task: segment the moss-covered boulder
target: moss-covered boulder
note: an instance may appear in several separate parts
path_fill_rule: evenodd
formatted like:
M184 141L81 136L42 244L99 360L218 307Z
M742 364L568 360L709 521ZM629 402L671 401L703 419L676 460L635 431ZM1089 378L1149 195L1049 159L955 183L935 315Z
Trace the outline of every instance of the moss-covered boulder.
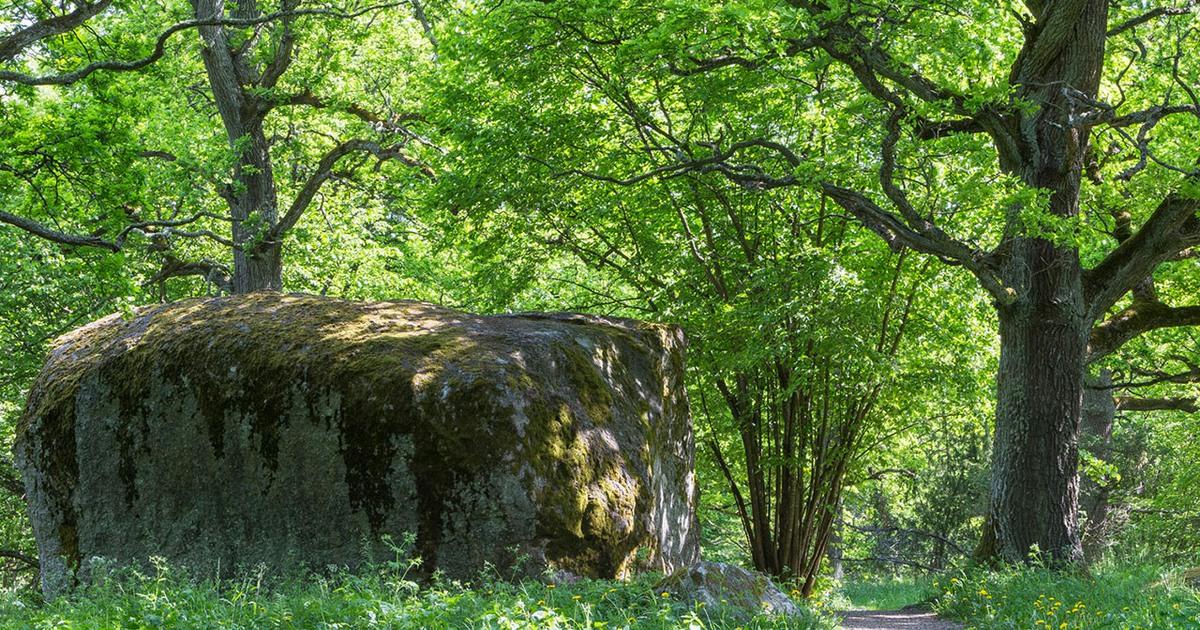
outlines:
M60 338L30 393L14 449L24 477L48 595L71 586L95 556L119 563L142 563L152 556L207 572L229 574L264 563L269 568L347 566L394 557L389 544L413 535L423 570L474 578L486 566L532 572L553 568L593 577L614 577L645 568L669 572L697 559L692 433L684 387L684 339L676 327L573 314L479 316L417 302L357 303L311 296L268 294L186 301L100 320Z
M676 570L656 586L656 590L661 591L691 606L701 605L709 608L730 610L744 622L756 615L779 616L795 616L801 613L800 608L765 575L729 564L704 561Z

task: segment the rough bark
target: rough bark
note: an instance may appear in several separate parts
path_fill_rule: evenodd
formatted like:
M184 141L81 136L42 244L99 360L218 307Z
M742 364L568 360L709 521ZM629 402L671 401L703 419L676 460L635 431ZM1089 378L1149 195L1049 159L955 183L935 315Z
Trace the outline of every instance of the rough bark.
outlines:
M245 88L261 80L261 76L251 77L240 52L231 47L225 26L210 25L198 28L204 48L202 56L210 88L230 146L237 156L233 174L234 183L225 194L230 211L234 246L233 293L246 293L263 289L282 289L282 266L279 242L264 239L278 220L278 201L268 143L262 126L269 108ZM225 16L224 0L195 0L194 7L198 19ZM258 9L239 6L237 10L255 13Z
M1015 293L1013 303L998 305L1001 341L989 519L995 554L1008 561L1024 561L1035 548L1052 563L1075 563L1083 559L1078 530L1078 443L1088 338L1092 324L1083 287L1083 270L1077 249L1041 238L1011 236L1007 245L1009 253L1001 274ZM1034 9L1036 24L1031 28L1012 75L1020 97L1040 106L1031 113L1014 113L1016 151L1000 151L1002 168L1022 178L1029 186L1050 191L1049 212L1058 217L1071 218L1079 213L1079 194L1089 129L1076 123L1078 102L1096 99L1102 67L1108 6L1103 0L1074 0L1038 4Z

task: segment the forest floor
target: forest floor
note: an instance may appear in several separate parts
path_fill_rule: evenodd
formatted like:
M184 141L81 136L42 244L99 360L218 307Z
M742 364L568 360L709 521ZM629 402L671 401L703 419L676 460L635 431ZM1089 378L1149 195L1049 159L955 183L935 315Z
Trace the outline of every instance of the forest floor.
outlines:
M925 610L913 608L896 610L856 610L839 612L838 615L843 618L841 628L849 630L959 630L963 627L961 624L938 617L935 613Z

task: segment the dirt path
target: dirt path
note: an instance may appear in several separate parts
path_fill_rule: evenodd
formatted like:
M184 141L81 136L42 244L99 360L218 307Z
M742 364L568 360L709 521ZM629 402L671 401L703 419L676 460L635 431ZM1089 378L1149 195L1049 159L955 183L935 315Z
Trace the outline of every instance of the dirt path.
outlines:
M842 628L850 630L961 630L962 624L937 617L935 613L917 609L904 609L902 610L880 611L864 610L846 611L838 613L843 619Z

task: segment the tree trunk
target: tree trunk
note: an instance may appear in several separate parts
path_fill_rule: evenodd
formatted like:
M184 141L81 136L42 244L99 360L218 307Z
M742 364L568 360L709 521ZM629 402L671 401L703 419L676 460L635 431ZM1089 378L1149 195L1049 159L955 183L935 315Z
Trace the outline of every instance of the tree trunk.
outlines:
M278 201L270 155L270 145L262 128L268 108L247 86L252 86L256 78L240 52L231 48L224 26L215 25L198 28L203 46L202 57L215 104L225 129L228 143L237 156L231 185L224 193L232 222L234 268L232 286L233 293L245 293L258 290L278 290L282 288L280 243L266 240L278 220ZM194 0L196 19L224 16L223 0ZM251 2L237 8L245 17L258 11Z
M282 259L280 242L269 240L268 236L278 220L277 194L269 152L269 145L264 134L261 119L252 119L242 137L250 139L235 169L234 175L239 190L229 197L234 242L237 246L234 251L233 293L245 293L260 290L281 290ZM235 139L231 138L231 145L235 145Z
M1034 548L1051 564L1073 564L1082 561L1078 524L1078 441L1088 335L1093 324L1083 289L1083 271L1078 252L1066 234L1058 234L1059 243L1028 232L1027 224L1018 211L1011 215L1004 247L1009 253L1000 274L1015 299L998 307L1002 351L997 382L997 410L988 527L979 551L1009 561L1026 561ZM1078 110L1097 97L1104 57L1108 4L1105 0L1066 0L1027 4L1035 16L1011 78L1021 101L1038 105L1018 112L1010 120L1012 145L998 147L1002 169L1021 178L1029 187L1049 192L1048 215L1062 220L1078 216L1080 188L1090 129L1078 122Z
M826 549L831 575L834 580L840 581L844 578L843 547L843 529L844 525L842 504L840 500L835 510L835 518Z
M1090 324L1084 313L1080 276L1081 268L1075 251L1056 247L1042 239L1017 239L1013 260L1024 268L1024 281L1028 283L1027 298L1000 310L1001 353L999 370L989 520L993 549L982 549L984 555L995 555L1007 561L1025 561L1035 547L1047 561L1057 564L1078 562L1082 555L1077 524L1078 474L1078 440L1086 344Z
M1111 373L1105 369L1084 389L1084 403L1081 441L1084 449L1097 459L1107 461L1111 455L1111 439L1116 410L1116 405L1111 386L1112 382ZM1083 534L1083 546L1085 558L1089 563L1095 561L1108 545L1109 534L1110 495L1115 484L1110 481L1104 483L1082 476L1080 506L1087 518Z

